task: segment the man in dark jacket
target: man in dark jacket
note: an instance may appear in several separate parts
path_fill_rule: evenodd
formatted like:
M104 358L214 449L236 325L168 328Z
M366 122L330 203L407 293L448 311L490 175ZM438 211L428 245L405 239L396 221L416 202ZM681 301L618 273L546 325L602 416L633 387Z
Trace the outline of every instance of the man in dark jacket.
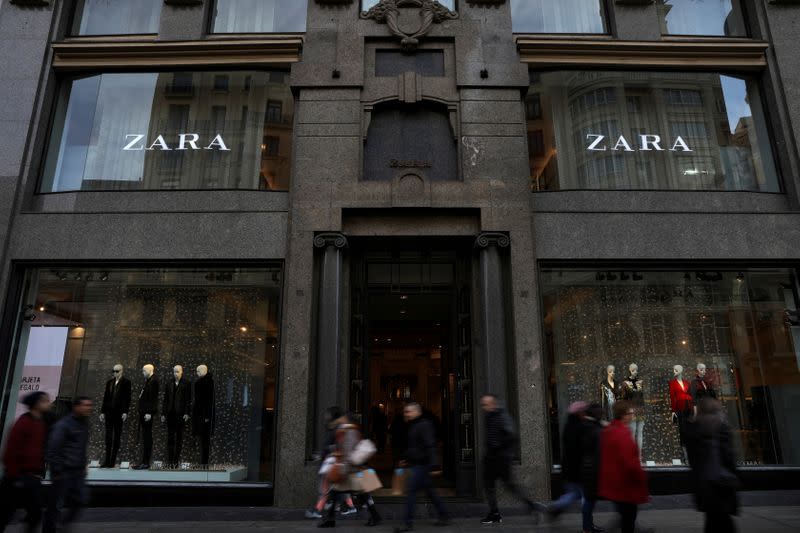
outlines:
M123 367L120 363L113 367L113 377L107 381L105 388L101 411L101 419L105 424L105 442L106 450L105 461L101 467L111 468L115 466L118 453L120 447L123 424L127 419L131 400L131 381L123 376Z
M437 465L435 427L430 420L422 417L422 410L420 405L416 403L410 403L404 407L404 418L408 424L407 447L404 460L400 464L409 466L411 472L408 482L408 489L405 522L405 527L396 529L396 533L413 531L413 514L416 501L416 493L420 490L424 490L438 511L439 519L435 525L440 526L450 525L450 520L446 508L433 487L430 473L433 467Z
M38 390L25 396L21 402L30 410L18 418L9 434L3 458L5 474L0 485L0 532L4 531L17 508L24 507L26 511L27 532L32 532L38 529L41 519L42 493L41 481L44 473L44 448L47 428L43 419L50 406L49 396L45 393Z
M62 505L70 506L70 512L64 520L67 524L73 522L82 508L87 502L85 483L87 464L87 451L89 427L88 420L93 408L92 400L86 397L79 397L73 402L72 413L59 421L52 430L48 441L46 457L50 470L52 482L44 524L43 533L55 533Z
M569 407L567 420L563 432L562 439L561 464L565 490L562 496L550 505L548 512L551 517L559 516L568 506L582 499L581 476L582 448L583 418L588 405L584 402L575 402Z
M593 512L597 499L597 487L600 456L600 437L603 427L601 422L602 408L600 404L594 403L587 408L584 418L581 440L581 487L583 495L582 513L583 531L587 533L596 533L604 530L593 524Z
M485 413L485 422L487 453L484 459L484 480L487 499L490 508L487 517L482 520L482 524L501 523L502 519L498 508L496 494L496 483L498 479L503 481L514 496L526 503L530 511L535 510L535 504L521 492L519 488L513 481L511 474L511 467L515 434L512 420L506 411L500 407L498 398L493 394L484 394L481 399L481 406Z

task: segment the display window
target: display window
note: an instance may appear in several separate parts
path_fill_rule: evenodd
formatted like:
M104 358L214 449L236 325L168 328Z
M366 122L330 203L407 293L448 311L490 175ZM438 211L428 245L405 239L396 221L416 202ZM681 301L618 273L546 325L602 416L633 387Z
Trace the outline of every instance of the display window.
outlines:
M602 34L607 32L605 21L603 0L510 0L513 32L517 33L570 34Z
M679 35L716 36L745 37L747 33L741 6L739 0L657 0L656 5L662 34Z
M757 81L751 78L714 73L595 71L532 72L530 89L526 101L528 137L539 141L529 143L529 159L532 190L539 191L580 189L607 190L691 190L781 192Z
M71 34L78 36L101 35L139 34L154 34L158 33L161 10L164 0L78 0L75 5Z
M176 72L111 73L72 77L63 80L57 103L40 192L153 190L176 189L190 190L203 189L287 190L291 171L294 101L288 82L288 73L281 71L180 71Z
M726 419L732 426L737 457L741 465L800 465L800 430L794 422L800 402L800 326L795 272L785 269L715 270L617 270L543 269L541 275L544 339L549 375L548 400L554 463L560 463L560 434L571 402L582 401L600 404L605 421L611 419L611 407L619 400L629 400L636 410L630 428L640 448L642 464L653 467L682 466L687 464L684 442L687 421L692 419L698 400L711 396L721 401Z
M13 388L5 420L7 428L24 410L16 400L38 389L51 395L57 417L68 413L71 400L82 395L93 399L95 410L90 420L89 481L220 482L271 481L272 475L280 305L281 266L277 264L261 268L42 268L28 271L19 335L9 371Z
M304 32L306 27L307 7L307 0L215 0L212 27L212 33L293 33Z

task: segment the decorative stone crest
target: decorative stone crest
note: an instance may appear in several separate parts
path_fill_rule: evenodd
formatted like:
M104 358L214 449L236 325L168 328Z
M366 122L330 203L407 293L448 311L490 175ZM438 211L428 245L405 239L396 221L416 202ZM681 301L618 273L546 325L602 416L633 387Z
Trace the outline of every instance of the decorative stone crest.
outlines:
M413 53L418 47L420 38L428 34L433 24L443 22L447 20L458 18L458 13L450 10L435 0L381 0L378 4L360 14L362 19L372 19L378 23L385 23L394 34L401 38L401 45L404 51Z

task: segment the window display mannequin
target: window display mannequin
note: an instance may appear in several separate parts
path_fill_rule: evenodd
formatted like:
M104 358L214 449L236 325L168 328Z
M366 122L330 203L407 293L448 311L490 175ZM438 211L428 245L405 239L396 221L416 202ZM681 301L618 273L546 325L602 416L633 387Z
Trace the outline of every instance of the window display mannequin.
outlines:
M630 403L634 411L634 415L629 425L639 449L640 459L642 455L643 439L643 430L645 422L644 396L642 379L638 375L638 365L634 363L629 365L629 376L623 381L622 388L622 398Z
M116 461L120 445L123 423L127 420L131 397L131 381L123 376L123 367L120 363L113 366L113 377L106 382L102 404L100 418L105 424L105 460L100 468L112 468L116 465Z
M674 365L673 370L673 378L669 383L670 402L671 406L673 423L678 425L680 443L684 450L685 455L686 451L685 435L686 424L693 414L693 407L694 403L690 391L691 386L688 380L683 379L683 367L680 365Z
M176 467L180 464L184 427L189 418L191 399L191 390L188 382L183 377L183 367L177 364L173 369L173 380L166 386L165 390L161 420L167 424L167 466Z
M707 369L706 365L703 363L698 363L696 369L696 376L692 382L690 388L690 393L694 404L693 408L693 412L696 416L698 402L703 398L706 397L716 398L717 395L712 383L706 379Z
M194 384L194 400L192 406L193 434L199 437L201 453L201 465L207 466L209 463L210 440L214 430L215 418L215 401L214 382L211 374L206 365L199 365L196 370L198 378Z
M601 402L603 417L605 420L610 421L614 419L613 414L613 406L619 395L619 388L615 380L615 365L608 365L606 368L606 377L601 383Z
M157 408L159 392L159 384L155 375L155 367L151 364L145 364L142 369L142 373L145 381L138 399L139 426L142 448L142 462L134 468L137 469L149 469L153 445L152 436L153 419L157 414Z

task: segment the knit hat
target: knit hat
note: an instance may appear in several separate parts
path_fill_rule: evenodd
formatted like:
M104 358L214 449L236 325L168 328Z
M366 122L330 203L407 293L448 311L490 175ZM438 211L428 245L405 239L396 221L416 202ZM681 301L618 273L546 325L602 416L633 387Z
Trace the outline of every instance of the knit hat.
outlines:
M30 409L39 402L42 397L47 397L46 393L42 391L37 391L30 393L24 397L21 402L23 404L29 409Z

